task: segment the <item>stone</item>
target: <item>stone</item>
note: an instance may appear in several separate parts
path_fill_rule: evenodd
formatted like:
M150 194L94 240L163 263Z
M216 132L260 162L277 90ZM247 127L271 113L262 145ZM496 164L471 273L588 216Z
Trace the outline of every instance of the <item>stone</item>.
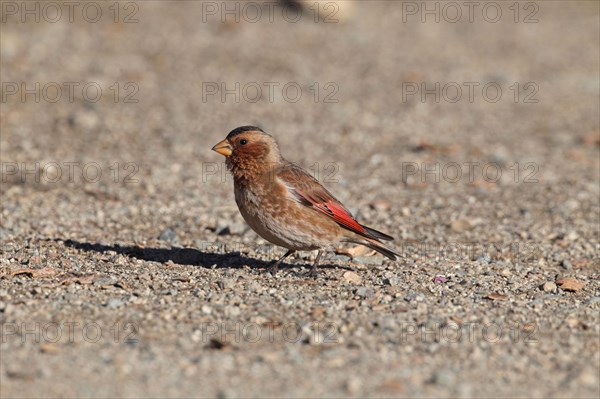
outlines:
M543 284L542 288L544 292L555 293L557 290L557 285L553 282L547 282Z
M452 221L450 226L451 230L455 231L456 232L463 232L472 229L472 225L470 221L466 219L457 219L459 220Z
M567 291L576 292L580 290L580 289L584 287L585 283L572 277L565 277L557 280L556 279L556 284L563 290Z
M386 285L393 286L397 286L400 284L400 280L398 277L394 276L390 276L383 279L383 283Z
M121 299L117 298L111 298L107 301L106 306L107 308L114 309L121 307L124 303Z
M561 261L561 267L566 270L571 270L573 268L572 264L568 259L567 261L566 259Z
M161 241L165 241L170 243L173 242L178 241L178 238L176 234L172 229L168 228L167 228L160 234L159 238Z
M359 284L362 282L362 278L356 273L351 271L346 271L342 276L342 280L345 282L353 284Z
M370 298L374 296L374 292L371 288L363 287L359 287L355 292L357 296L361 297L362 298Z

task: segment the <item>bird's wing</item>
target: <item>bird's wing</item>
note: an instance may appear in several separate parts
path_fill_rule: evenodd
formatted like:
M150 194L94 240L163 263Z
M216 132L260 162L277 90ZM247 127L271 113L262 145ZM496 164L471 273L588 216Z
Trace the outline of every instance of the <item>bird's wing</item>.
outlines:
M290 198L329 217L342 226L358 234L365 236L370 236L369 232L363 226L359 224L345 207L315 179L297 165L289 163L286 164L276 172L277 178L281 181L288 191Z

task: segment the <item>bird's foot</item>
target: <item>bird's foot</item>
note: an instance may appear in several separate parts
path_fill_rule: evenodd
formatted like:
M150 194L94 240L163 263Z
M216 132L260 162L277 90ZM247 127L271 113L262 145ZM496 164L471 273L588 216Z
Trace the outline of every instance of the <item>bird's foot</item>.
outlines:
M289 249L280 259L274 262L272 266L271 266L265 271L267 272L274 276L277 274L278 268L279 266L287 257L295 252L294 250Z
M323 252L322 250L319 250L310 271L309 272L309 276L314 278L318 276L317 266L318 266L321 256Z
M274 262L272 265L265 269L264 273L269 273L274 277L275 277L279 269L279 262Z

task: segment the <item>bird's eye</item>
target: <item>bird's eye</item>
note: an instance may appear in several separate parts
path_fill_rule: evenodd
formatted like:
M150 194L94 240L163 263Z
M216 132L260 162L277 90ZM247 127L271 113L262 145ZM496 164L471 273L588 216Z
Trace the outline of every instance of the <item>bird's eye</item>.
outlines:
M240 141L239 139L239 144L241 145L245 145L249 142L245 139L241 139Z

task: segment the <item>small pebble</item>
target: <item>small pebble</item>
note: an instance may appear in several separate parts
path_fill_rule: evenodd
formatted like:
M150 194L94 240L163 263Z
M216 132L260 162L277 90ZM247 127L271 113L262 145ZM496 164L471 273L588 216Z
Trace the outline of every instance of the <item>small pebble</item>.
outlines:
M217 225L216 230L217 235L241 235L245 232L246 228L246 225L241 223L233 223L229 224L221 224Z
M553 282L545 282L542 287L544 292L555 293L557 290L557 285Z
M383 279L383 283L386 285L393 286L397 286L400 284L400 280L398 277L392 276L394 277L388 277Z
M459 219L454 221L452 221L450 226L451 230L452 230L459 233L469 230L472 228L472 224L469 220L465 219Z
M371 288L363 287L359 287L356 291L356 295L362 298L370 298L374 296L374 292Z
M210 306L204 305L203 305L201 309L202 313L209 315L212 313L212 308Z
M233 289L234 285L235 287L235 282L233 279L229 278L225 278L218 281L217 280L217 285L222 289Z
M107 301L106 306L107 308L114 309L121 307L123 305L123 301L121 299L115 298L111 298Z
M169 243L174 242L178 240L178 238L176 234L172 229L168 228L162 232L158 238L162 241L171 242Z
M485 263L489 263L491 259L489 255L487 253L476 258L475 261L477 261Z
M563 269L567 270L571 270L573 266L572 267L572 263L568 260L564 259L566 260L562 260L561 265Z
M362 282L362 278L356 273L351 271L346 271L342 276L343 281L353 284L359 284Z

